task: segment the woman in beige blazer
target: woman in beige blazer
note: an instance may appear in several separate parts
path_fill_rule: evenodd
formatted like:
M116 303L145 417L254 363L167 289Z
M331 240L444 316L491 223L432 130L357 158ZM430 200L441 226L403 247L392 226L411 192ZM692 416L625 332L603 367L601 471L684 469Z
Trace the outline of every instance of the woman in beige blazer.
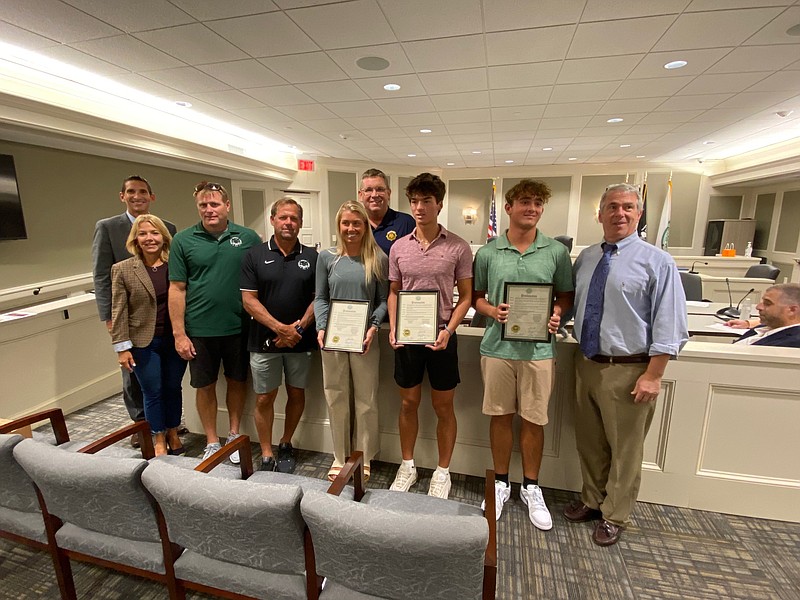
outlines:
M171 237L162 220L151 214L138 216L132 226L126 246L132 257L112 266L112 342L121 366L135 373L143 392L145 417L154 435L155 455L183 453L183 448L177 433L182 411L182 381L187 363L176 353L167 306L169 284L168 275L168 260Z

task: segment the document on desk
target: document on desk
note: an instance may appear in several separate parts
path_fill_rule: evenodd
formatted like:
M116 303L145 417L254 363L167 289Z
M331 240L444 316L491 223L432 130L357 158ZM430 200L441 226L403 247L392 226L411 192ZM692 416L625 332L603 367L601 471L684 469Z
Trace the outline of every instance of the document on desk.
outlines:
M11 321L28 317L35 315L37 313L22 311L16 311L0 315L0 322L4 322Z
M710 306L711 304L710 302L698 301L688 301L687 299L686 304L687 306L691 307L706 308Z
M705 329L720 331L726 332L732 334L736 334L739 332L738 334L744 333L747 330L745 329L738 330L729 326L725 325L725 323L720 322L711 324L705 326Z

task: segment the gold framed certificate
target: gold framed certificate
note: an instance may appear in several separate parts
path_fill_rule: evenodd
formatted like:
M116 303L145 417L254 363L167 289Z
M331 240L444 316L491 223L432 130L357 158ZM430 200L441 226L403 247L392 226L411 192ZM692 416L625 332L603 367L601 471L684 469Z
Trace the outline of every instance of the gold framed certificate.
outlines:
M364 349L364 341L369 314L369 302L335 299L331 299L329 303L328 320L325 332L323 349L340 351L361 353Z
M398 291L395 338L398 344L434 344L439 333L438 322L439 290L429 291Z
M550 284L515 282L504 282L504 303L509 304L509 310L507 322L503 324L501 337L503 340L533 342L550 342L551 336L547 326L553 311L554 286Z

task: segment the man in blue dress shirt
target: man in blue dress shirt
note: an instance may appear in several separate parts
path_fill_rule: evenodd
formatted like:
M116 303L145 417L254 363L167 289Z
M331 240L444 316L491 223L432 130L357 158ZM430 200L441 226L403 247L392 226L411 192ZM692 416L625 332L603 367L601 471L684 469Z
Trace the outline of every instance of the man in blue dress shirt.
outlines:
M375 240L388 257L393 242L415 230L416 223L411 215L389 208L391 189L386 174L377 169L369 169L363 173L359 193L359 199L366 209Z
M581 499L565 508L564 517L573 523L599 519L593 533L593 541L602 547L615 544L628 523L639 491L644 441L653 417L664 371L669 360L675 357L688 339L687 314L684 293L674 261L670 255L637 237L637 225L642 213L642 200L637 188L627 184L616 184L607 188L600 201L598 217L604 231L604 242L585 249L575 262L576 291L574 336L580 342L582 355L576 359L577 402L576 415L576 436L583 480Z

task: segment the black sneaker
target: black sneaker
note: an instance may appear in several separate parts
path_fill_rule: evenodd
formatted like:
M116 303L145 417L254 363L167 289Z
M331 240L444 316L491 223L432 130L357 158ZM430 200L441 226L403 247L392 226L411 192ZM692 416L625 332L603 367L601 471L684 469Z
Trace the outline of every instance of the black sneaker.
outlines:
M274 458L272 456L268 457L262 457L262 462L259 469L261 471L266 471L271 472L276 470L276 463Z
M276 470L283 473L293 473L295 469L296 465L293 448L291 443L280 443L278 449L277 455Z

